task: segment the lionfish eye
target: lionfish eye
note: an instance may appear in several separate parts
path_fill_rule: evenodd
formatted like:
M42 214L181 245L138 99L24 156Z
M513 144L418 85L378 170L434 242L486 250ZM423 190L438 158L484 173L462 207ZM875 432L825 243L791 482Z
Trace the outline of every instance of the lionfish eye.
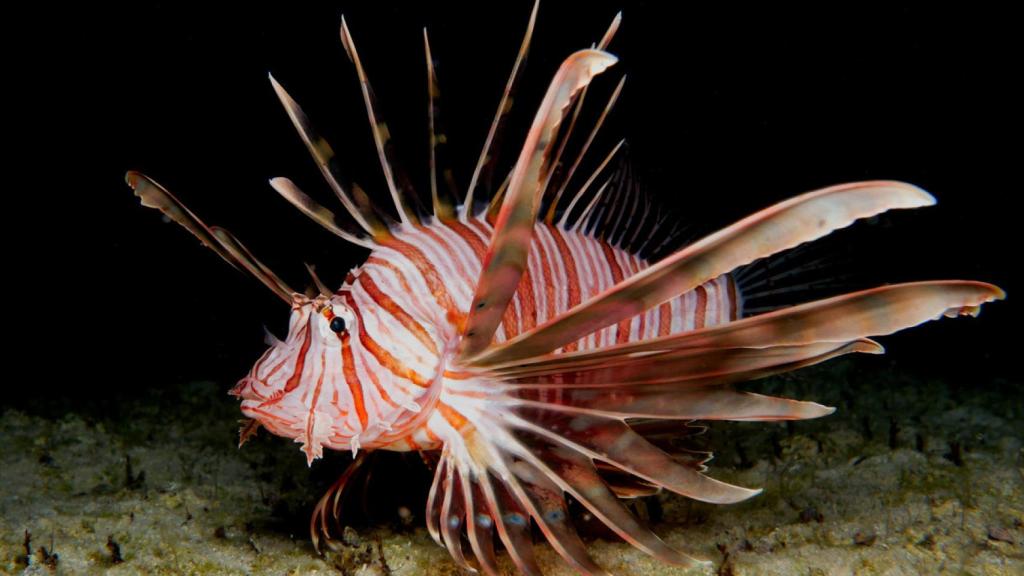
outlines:
M331 321L329 326L332 331L339 334L346 329L346 324L344 319L339 316L335 316Z

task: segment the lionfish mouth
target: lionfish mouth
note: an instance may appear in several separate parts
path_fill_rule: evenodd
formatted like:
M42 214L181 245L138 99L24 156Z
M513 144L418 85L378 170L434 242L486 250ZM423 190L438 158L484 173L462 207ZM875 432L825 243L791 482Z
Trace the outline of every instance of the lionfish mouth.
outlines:
M867 337L885 335L943 316L976 314L981 304L1006 297L1001 288L981 282L954 280L892 284L744 317L738 270L888 210L929 206L935 198L914 185L891 181L854 182L808 192L762 210L696 242L671 252L678 234L628 176L628 164L609 175L604 172L623 145L615 144L585 181L575 174L622 89L620 80L574 158L565 155L592 80L617 62L606 50L619 28L620 14L593 48L571 54L555 73L514 164L501 186L490 186L496 148L530 42L537 13L536 3L517 57L461 205L452 189L438 182L447 141L440 129L437 80L425 32L429 93L431 216L424 216L393 160L391 143L345 20L341 24L341 40L359 79L375 143L398 220L380 214L359 186L345 180L330 145L314 131L302 109L272 77L271 83L299 133L351 220L347 223L282 177L270 181L275 190L316 222L344 240L375 252L357 275L352 273L336 294L309 269L317 288L304 295L291 289L225 230L207 226L160 185L133 171L126 177L144 205L161 210L234 266L256 278L293 307L328 313L332 297L343 298L357 319L360 306L386 316L385 338L365 324L359 334L361 373L346 356L347 373L311 390L296 384L308 413L301 437L310 462L318 456L326 424L315 403L343 391L361 430L391 429L382 414L387 402L412 414L387 447L365 442L364 446L439 453L427 504L427 530L463 569L499 574L494 543L499 542L523 574L541 574L532 550L534 526L570 566L585 574L607 574L588 554L569 517L567 494L631 545L665 562L686 565L702 563L668 545L638 520L620 500L665 489L702 502L735 503L760 493L705 476L710 453L681 450L668 440L694 433L697 420L792 420L822 417L835 409L817 404L738 391L735 384L801 368L849 353L882 353L882 346ZM314 545L330 535L327 518L338 516L342 490L364 461L365 449L317 506L310 525ZM284 396L261 396L255 385L270 387L252 372L231 393L267 405ZM413 348L442 358L434 376L405 363ZM431 334L452 335L440 347ZM243 427L243 442L257 425Z

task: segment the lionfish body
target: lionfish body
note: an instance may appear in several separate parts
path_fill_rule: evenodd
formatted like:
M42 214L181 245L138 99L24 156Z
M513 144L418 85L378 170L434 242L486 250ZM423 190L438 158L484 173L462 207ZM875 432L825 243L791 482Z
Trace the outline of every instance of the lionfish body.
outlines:
M886 180L845 184L810 192L770 207L661 258L647 258L659 219L636 191L611 179L592 187L620 146L615 146L580 187L568 186L623 85L620 81L574 160L564 155L592 79L616 62L605 50L619 24L618 16L595 48L570 55L555 74L510 173L486 205L474 196L483 172L493 168L492 148L507 112L536 18L536 4L513 71L461 205L437 180L445 140L437 129L437 86L427 39L432 214L423 214L391 159L390 142L344 19L341 40L358 74L387 187L395 204L397 221L375 209L359 187L344 180L331 147L315 133L304 112L275 80L274 88L325 177L352 220L346 223L282 177L270 182L281 195L335 235L370 250L366 263L349 273L340 290L328 289L313 273L320 295L296 293L225 230L207 226L164 188L135 171L126 177L144 205L161 210L236 267L259 279L291 306L289 333L283 341L270 337L270 347L233 390L251 424L243 428L242 441L260 426L300 443L310 463L326 448L354 452L356 460L318 504L310 524L314 541L329 535L327 517L337 515L340 492L370 450L424 451L439 455L427 503L427 529L461 567L497 574L495 541L499 541L522 573L540 574L532 551L534 526L569 564L583 573L605 573L589 557L568 516L567 494L629 543L666 562L690 564L698 561L670 547L633 516L620 500L666 489L701 501L732 504L759 493L705 476L708 453L681 450L669 440L695 433L697 420L781 420L815 418L834 411L822 405L737 391L734 384L804 367L850 352L881 353L881 347L867 336L884 335L943 315L976 314L981 304L1005 296L998 287L974 281L936 281L889 285L745 317L735 270L884 211L930 205L935 199L915 186Z
M296 306L287 340L268 350L232 392L242 398L242 411L278 435L297 438L310 460L321 455L321 448L348 449L431 450L442 448L444 432L465 419L457 406L478 403L481 389L493 398L514 395L497 379L472 372L459 372L454 355L493 230L487 220L471 218L466 222L443 222L401 230L371 252L364 265L350 273L343 286L330 297L332 314L347 317L347 335L332 334L328 319L315 314L312 306ZM495 342L504 342L558 316L647 267L646 261L593 236L537 223L523 281L496 330ZM561 351L580 351L645 340L737 320L739 307L736 283L726 274L629 319L604 328L563 347Z

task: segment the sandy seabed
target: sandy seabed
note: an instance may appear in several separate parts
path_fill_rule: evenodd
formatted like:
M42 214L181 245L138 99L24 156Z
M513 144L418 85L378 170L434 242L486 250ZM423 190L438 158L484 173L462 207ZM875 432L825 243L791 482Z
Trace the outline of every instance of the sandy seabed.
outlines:
M708 474L739 485L764 488L764 493L742 504L715 507L666 493L634 504L636 509L667 542L713 565L687 570L662 564L625 544L590 534L587 545L596 561L618 575L709 574L823 575L832 574L1024 574L1024 390L1019 382L950 383L903 374L889 361L844 361L747 386L751 390L812 400L839 407L835 415L816 421L792 423L714 423L707 437L716 454ZM264 434L237 450L237 409L224 384L203 382L144 394L114 406L84 406L66 413L36 402L0 414L0 572L10 574L457 574L461 572L424 531L420 509L400 523L398 511L373 524L347 530L336 549L322 558L315 553L306 528L310 510L328 483L328 461L309 469L296 444ZM540 539L535 549L546 575L574 574ZM499 559L507 574L516 572L504 554Z

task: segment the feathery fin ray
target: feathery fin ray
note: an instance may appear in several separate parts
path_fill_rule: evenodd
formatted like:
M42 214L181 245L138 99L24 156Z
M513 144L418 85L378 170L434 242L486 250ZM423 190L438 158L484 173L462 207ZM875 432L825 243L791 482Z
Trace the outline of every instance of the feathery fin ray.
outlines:
M419 224L419 218L413 206L417 198L409 187L407 179L396 174L395 165L392 160L391 141L387 127L377 112L375 98L345 19L343 15L341 20L340 35L344 49L355 67L364 99L365 106L384 176L402 224Z
M584 50L575 53L565 60L557 72L537 113L513 173L488 249L460 344L459 356L463 358L477 354L488 346L511 298L516 290L525 267L539 204L539 187L546 177L545 170L551 169L546 163L556 128L563 118L566 108L575 93L617 60L613 55L594 50Z
M492 172L496 155L491 152L497 138L511 109L511 96L517 83L522 65L527 55L534 29L540 0L535 0L526 30L514 64L487 135L468 187L461 216L464 220L475 215L474 206L474 194L482 175L489 178L485 173Z
M540 326L486 351L480 346L469 347L463 356L478 366L532 357L557 349L597 330L635 315L752 261L821 237L856 221L895 208L910 208L934 204L934 198L919 188L899 182L873 181L834 186L801 195L760 211L675 253Z
M440 97L440 92L428 36L427 29L423 28L423 34L428 80L428 98L429 156L430 180L432 203L435 216L443 220L452 220L456 218L455 195L450 189L454 182L449 169L441 168L442 176L445 176L445 186L438 186L438 173L439 167L442 163L447 145L447 136L442 126L438 102Z
M361 228L375 238L379 238L386 234L386 229L372 211L355 204L342 183L343 179L334 152L329 143L316 132L308 117L297 103L277 81L271 74L270 81L279 99L300 136L332 190L348 212ZM309 215L306 209L297 204L295 205ZM288 200L295 204L294 200L286 196ZM318 218L314 218L317 222L322 223Z
M824 342L843 342L871 336L883 336L931 320L959 313L976 314L980 305L1005 298L1005 293L994 285L973 281L948 280L915 282L884 286L811 302L711 327L588 351L549 354L492 365L487 369L508 375L515 372L526 373L540 369L570 371L576 366L585 366L614 359L630 359L643 352L748 347L796 346Z
M815 403L737 391L736 383L790 371L849 353L881 353L882 347L866 336L883 335L942 316L977 315L980 305L1006 296L998 287L979 282L941 281L900 284L856 292L709 327L577 352L556 352L560 348L769 255L798 246L885 210L929 205L935 200L918 188L898 182L865 182L829 187L776 204L699 241L511 340L495 346L492 339L521 283L537 220L553 224L563 195L622 90L623 77L567 172L560 165L591 80L617 61L604 51L620 25L619 13L595 49L579 51L564 61L551 83L511 172L489 203L485 216L494 226L468 316L458 329L462 337L455 360L469 368L471 393L460 396L459 383L449 389L464 425L447 428L426 507L428 531L465 571L500 574L493 541L501 541L518 571L532 576L542 573L532 550L531 522L535 523L556 552L575 569L588 574L607 574L589 555L569 516L567 493L631 545L662 561L690 566L702 563L672 548L641 523L619 500L665 489L708 503L739 502L761 492L720 482L704 474L710 453L671 446L665 439L699 433L692 420L790 420L822 417L835 410ZM271 76L273 87L328 183L367 238L282 177L270 181L275 190L313 220L345 240L372 249L392 233L393 219L378 212L356 184L343 184L332 148L315 132L300 107ZM537 16L537 3L460 209L450 172L443 170L444 131L440 126L437 79L426 29L423 34L429 97L430 181L433 212L440 221L475 218L474 192L495 168L494 153ZM144 206L158 209L235 267L247 271L291 304L295 293L225 229L207 226L165 189L139 173L125 176ZM568 229L630 250L650 213L650 204L617 173L607 178ZM381 167L402 225L420 225L419 200L393 160L392 145L344 18L340 37L357 72ZM364 463L363 451L316 506L310 525L314 546L330 536L327 518L339 519L343 488ZM575 194L556 225L565 230L575 208L622 145L620 141ZM321 295L332 294L309 264L305 265ZM643 217L632 233L630 223L643 204ZM661 245L679 233L671 229ZM438 184L440 169L448 186ZM480 383L492 385L481 394Z
M295 185L289 178L278 177L270 180L270 186L285 199L317 223L337 236L349 242L372 250L376 245L372 241L344 229L344 224L339 221L333 212L316 202Z
M587 138L573 163L567 172L561 185L555 194L550 204L544 219L548 224L552 223L556 214L557 207L565 191L586 154L596 137L605 120L617 101L625 84L626 76L623 76L616 87ZM578 199L585 191L586 184L577 194L572 203L574 205ZM598 172L603 170L605 164L602 164L588 182L592 181ZM565 217L559 222L564 228Z
M124 178L144 206L158 210L193 234L203 244L215 252L235 268L246 271L269 288L287 303L291 304L294 291L275 274L252 255L240 242L224 229L208 226L186 207L170 192L150 178L136 171L129 171Z

